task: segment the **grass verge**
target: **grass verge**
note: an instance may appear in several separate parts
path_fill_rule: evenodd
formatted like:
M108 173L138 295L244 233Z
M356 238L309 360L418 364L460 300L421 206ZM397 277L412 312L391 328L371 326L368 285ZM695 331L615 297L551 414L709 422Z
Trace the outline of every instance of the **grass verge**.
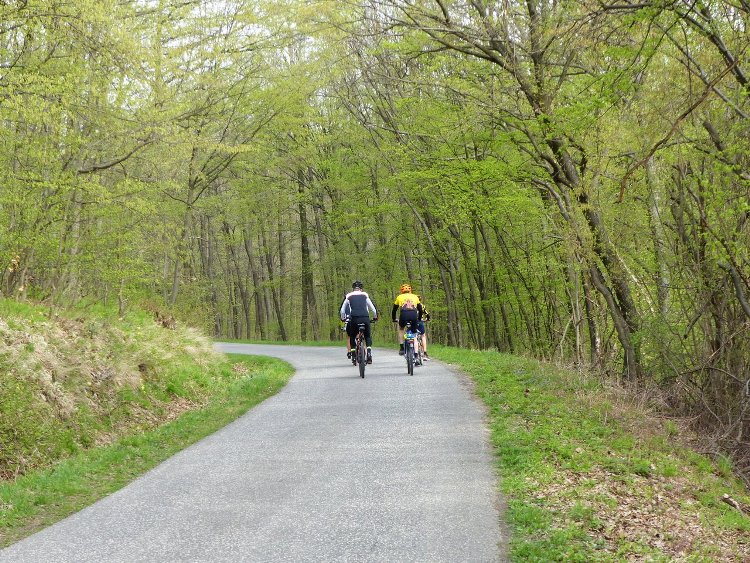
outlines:
M143 433L123 437L108 446L95 448L77 453L48 469L32 471L14 480L2 482L0 486L0 547L4 547L49 525L87 506L118 489L182 449L221 428L282 388L294 372L291 366L279 360L263 357L229 354L230 361L223 368L223 384L214 386L210 397L202 408L186 412L174 420Z
M510 557L517 561L750 561L750 518L747 513L750 501L745 487L733 475L727 460L714 461L681 444L687 443L687 434L678 421L660 418L625 394L604 388L597 379L514 356L490 352L469 351L432 345L430 354L459 368L476 382L476 391L487 406L502 488L507 500L506 520L511 528ZM739 510L726 503L724 495L739 502Z

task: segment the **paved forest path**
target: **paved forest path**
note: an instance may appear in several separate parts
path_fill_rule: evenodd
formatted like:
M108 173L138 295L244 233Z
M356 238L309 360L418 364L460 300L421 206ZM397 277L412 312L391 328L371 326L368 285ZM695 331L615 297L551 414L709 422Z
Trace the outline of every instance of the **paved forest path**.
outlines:
M500 501L481 404L473 398L465 379L434 360L417 369L413 377L406 375L405 362L394 351L378 350L364 380L360 378L341 348L228 344L217 344L221 351L273 356L289 361L298 371L284 389L220 431L182 451L121 490L49 528L0 552L0 561L26 562L135 561L394 562L494 562L504 560L504 532L501 528Z

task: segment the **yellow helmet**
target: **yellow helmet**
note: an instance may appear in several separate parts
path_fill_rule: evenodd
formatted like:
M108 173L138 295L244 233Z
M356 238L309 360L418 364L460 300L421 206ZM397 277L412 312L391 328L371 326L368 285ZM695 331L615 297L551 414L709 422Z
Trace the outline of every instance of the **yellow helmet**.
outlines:
M408 293L412 292L412 287L410 284L406 283L405 283L400 286L400 293Z

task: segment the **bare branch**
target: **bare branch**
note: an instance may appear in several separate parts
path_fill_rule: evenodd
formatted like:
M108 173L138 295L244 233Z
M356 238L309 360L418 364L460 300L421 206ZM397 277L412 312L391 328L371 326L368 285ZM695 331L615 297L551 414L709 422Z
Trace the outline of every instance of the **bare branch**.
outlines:
M620 183L620 191L617 203L623 202L627 181L637 169L645 165L662 145L668 142L671 137L676 133L681 123L699 107L700 107L714 90L714 86L720 82L732 69L732 67L727 67L713 80L708 84L702 95L681 114L672 125L669 132L650 149L646 156L629 168L623 177Z
M86 168L80 168L76 173L83 175L107 169L117 165L128 159L140 150L153 142L153 139L148 139L136 145L133 149L123 156L107 162L92 165Z

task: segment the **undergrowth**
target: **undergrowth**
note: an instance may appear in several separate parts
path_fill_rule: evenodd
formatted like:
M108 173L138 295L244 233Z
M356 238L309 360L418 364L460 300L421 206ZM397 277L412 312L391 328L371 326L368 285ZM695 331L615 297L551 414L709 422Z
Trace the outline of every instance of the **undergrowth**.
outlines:
M214 351L211 342L195 331L184 327L167 329L157 325L149 312L135 311L120 319L108 311L81 311L53 312L40 306L8 300L0 300L0 462L0 478L13 478L96 445L107 444L121 436L149 429L203 403L221 379L221 356Z

